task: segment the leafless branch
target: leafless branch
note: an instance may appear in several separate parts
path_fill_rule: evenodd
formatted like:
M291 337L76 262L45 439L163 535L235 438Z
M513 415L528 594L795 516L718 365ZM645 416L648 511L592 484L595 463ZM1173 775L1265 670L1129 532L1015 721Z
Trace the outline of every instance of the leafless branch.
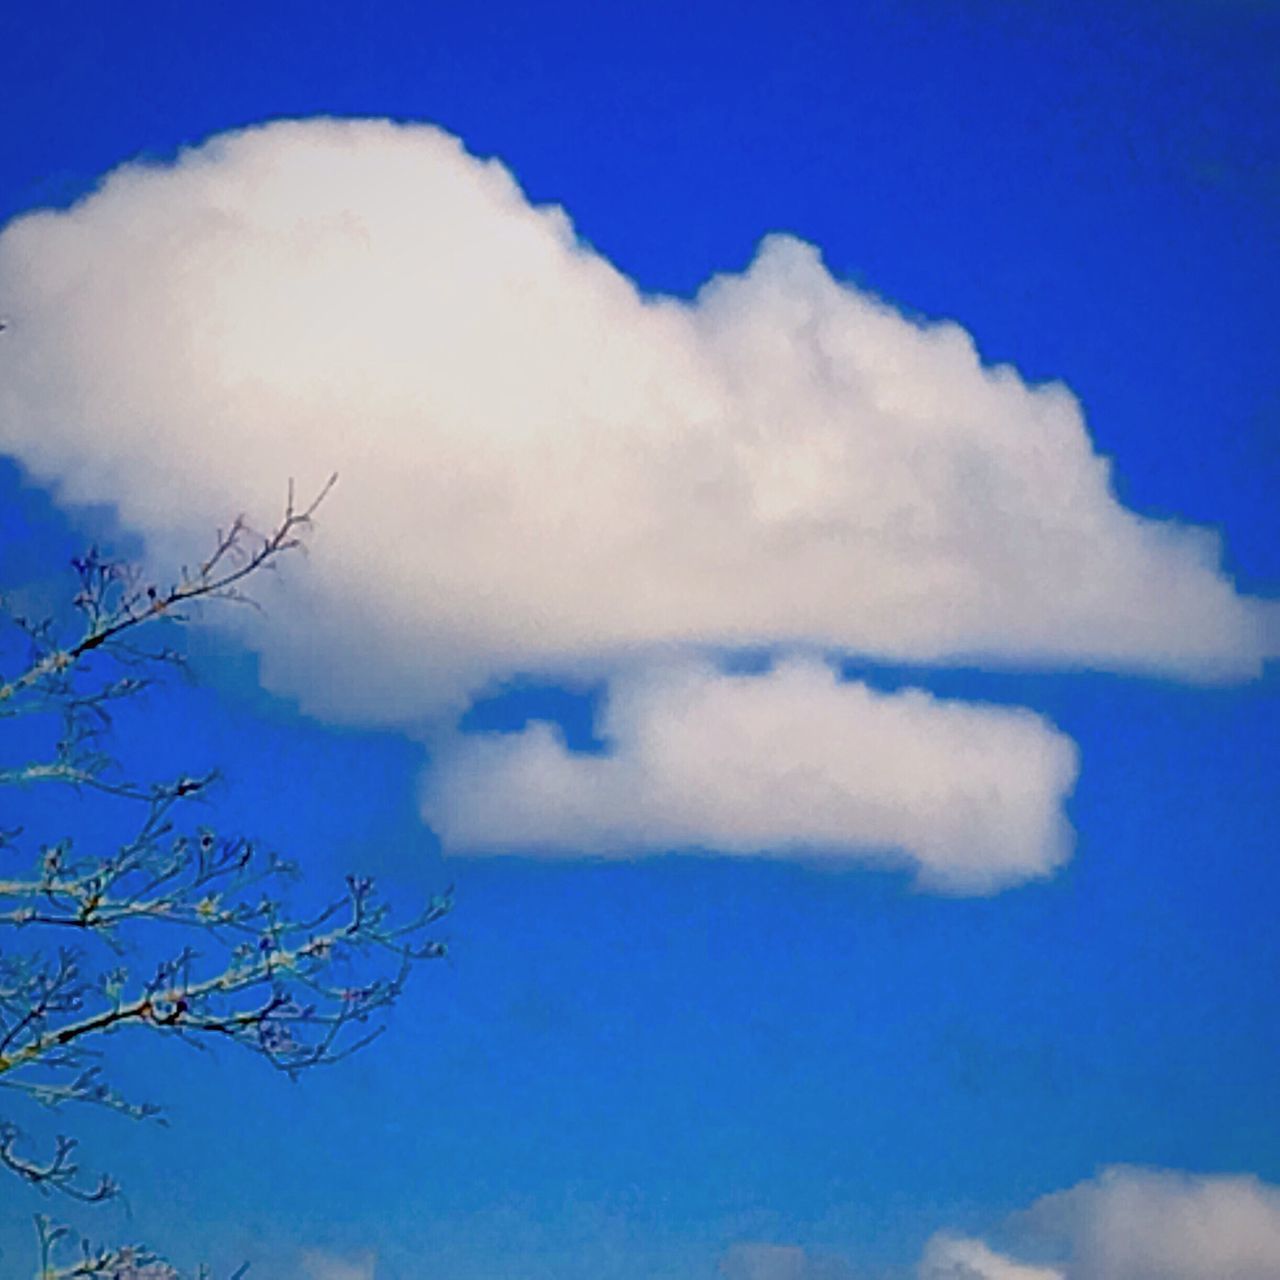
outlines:
M398 999L415 964L447 954L432 930L451 907L448 894L432 899L412 918L397 920L369 878L353 876L321 907L306 912L290 906L288 890L298 867L246 838L196 821L195 806L208 800L216 774L177 774L157 781L124 777L111 748L112 708L155 684L154 669L182 661L172 646L149 643L154 632L186 620L189 608L208 601L245 603L244 583L297 548L337 478L331 477L313 501L298 507L291 486L283 517L268 535L255 534L242 517L218 534L209 556L164 588L94 550L73 562L79 585L72 604L81 624L65 644L54 622L10 616L29 652L16 675L0 679L0 727L23 728L23 742L52 744L47 751L7 752L0 787L73 786L135 818L128 838L100 845L84 835L33 845L21 827L0 828L0 932L0 1037L0 1085L17 1103L61 1110L81 1103L164 1123L155 1104L126 1097L110 1083L104 1049L114 1035L169 1036L197 1048L230 1041L289 1075L346 1058L381 1033L377 1017ZM12 1121L0 1119L0 1165L37 1190L91 1203L111 1198L120 1190L110 1176L83 1177L74 1138L61 1137L41 1156ZM82 1248L72 1261L65 1256L75 1242L66 1228L37 1220L43 1280L178 1280L168 1263L141 1248ZM52 724L44 737L27 729Z

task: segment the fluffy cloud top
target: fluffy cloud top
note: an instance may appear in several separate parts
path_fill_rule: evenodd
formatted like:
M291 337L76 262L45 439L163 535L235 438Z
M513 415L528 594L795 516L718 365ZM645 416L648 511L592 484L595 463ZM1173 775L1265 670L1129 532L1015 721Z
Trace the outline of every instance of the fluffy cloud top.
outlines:
M1275 1280L1280 1274L1280 1188L1247 1175L1211 1176L1119 1166L1066 1191L1044 1197L1014 1219L1015 1231L1040 1247L1051 1246L1055 1263L1024 1261L992 1249L983 1240L942 1232L928 1241L915 1272L919 1280ZM797 1245L738 1245L726 1252L720 1271L732 1280L815 1280L814 1259ZM832 1260L833 1274L852 1275L857 1268Z
M843 683L817 660L791 660L765 675L724 675L702 666L667 667L618 681L598 729L611 746L604 756L570 752L553 726L536 722L521 733L460 737L431 769L423 812L451 852L642 853L697 846L739 854L799 850L827 858L894 852L909 859L925 882L954 889L981 890L1048 873L1068 854L1071 834L1060 808L1076 777L1075 745L1030 711L944 702L916 689L886 696L858 683Z
M983 1242L940 1234L929 1243L919 1269L920 1280L1273 1280L1280 1275L1280 1189L1250 1176L1204 1176L1169 1171L1116 1167L1071 1189L1042 1198L1018 1218L1029 1236L1053 1242L1066 1259L1060 1268L1023 1264L991 1251Z
M1100 1178L1038 1201L1029 1212L1029 1221L1045 1233L1061 1235L1069 1242L1071 1262L1066 1272L1067 1280L1273 1280L1280 1275L1280 1189L1250 1176L1205 1176L1121 1167L1106 1171Z
M236 509L268 526L292 475L304 494L337 469L308 572L294 574L288 601L254 632L265 682L317 713L357 722L436 727L482 686L516 672L612 675L691 651L748 645L783 651L836 650L917 663L962 658L1154 670L1194 678L1250 675L1271 651L1269 606L1237 596L1204 532L1139 518L1118 505L1071 393L984 365L958 325L922 323L828 274L813 247L771 236L745 272L712 280L692 301L646 296L578 238L562 210L532 207L502 165L476 159L439 129L376 121L274 123L220 137L165 164L126 164L72 210L29 214L0 231L0 445L71 501L112 502L162 562L197 555ZM551 851L707 845L732 852L904 850L927 880L974 887L1046 873L1066 852L1060 804L1075 774L1071 747L1034 717L840 688L814 668L792 667L761 683L675 675L626 678L611 702L612 757L576 758L545 728L455 751L426 806L455 847L485 849L512 837Z
M1137 517L1118 506L1072 396L1060 386L1028 387L1010 367L984 368L968 335L955 324L922 324L828 274L812 247L774 236L745 273L711 281L693 302L647 297L580 241L560 209L531 207L503 167L468 156L455 139L431 127L324 121L277 124L223 136L164 165L127 164L74 209L21 217L0 234L0 298L10 325L0 344L0 443L71 500L111 501L160 547L192 549L237 507L269 521L291 474L305 487L340 471L304 590L263 635L266 679L318 711L405 724L514 669L556 672L670 644L814 644L911 661L984 654L996 659L1154 669L1192 676L1252 673L1266 651L1257 610L1222 577L1210 536Z

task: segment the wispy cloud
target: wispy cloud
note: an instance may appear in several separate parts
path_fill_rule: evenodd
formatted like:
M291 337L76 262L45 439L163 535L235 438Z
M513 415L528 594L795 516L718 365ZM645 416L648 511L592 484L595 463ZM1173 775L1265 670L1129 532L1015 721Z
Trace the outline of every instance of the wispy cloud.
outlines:
M725 1280L854 1280L855 1272L840 1259L816 1255L798 1246L745 1242L731 1246L721 1260L719 1270Z
M675 643L818 645L911 661L981 654L995 660L1158 670L1195 678L1253 673L1268 647L1255 606L1232 591L1209 533L1139 518L1118 505L1073 396L1060 385L1027 386L1010 367L986 368L957 324L922 324L826 272L815 249L788 237L770 237L745 273L712 280L693 303L647 296L580 241L560 209L531 207L506 170L431 127L323 120L273 125L220 138L168 165L130 164L75 209L21 218L0 235L0 291L11 324L0 346L0 442L71 499L117 502L128 523L186 547L241 503L268 520L290 474L307 487L336 467L343 482L327 507L306 597L262 635L266 678L322 712L406 724L513 670L561 671Z
M918 1280L1066 1280L1066 1274L1057 1268L1024 1264L997 1253L980 1240L942 1233L934 1237L928 1244L918 1269Z
M917 689L883 695L860 683L841 682L827 665L813 660L792 660L763 675L726 675L704 666L663 667L616 683L598 730L611 746L607 755L570 753L554 728L538 722L519 733L459 737L436 761L425 785L424 814L452 852L641 853L698 847L745 855L795 853L822 859L894 855L912 865L926 884L976 892L1047 874L1069 854L1071 834L1061 807L1075 781L1078 755L1072 742L1031 711L941 701Z
M307 1280L374 1280L376 1269L376 1258L371 1254L354 1257L341 1257L322 1252L312 1251L303 1255L303 1273Z

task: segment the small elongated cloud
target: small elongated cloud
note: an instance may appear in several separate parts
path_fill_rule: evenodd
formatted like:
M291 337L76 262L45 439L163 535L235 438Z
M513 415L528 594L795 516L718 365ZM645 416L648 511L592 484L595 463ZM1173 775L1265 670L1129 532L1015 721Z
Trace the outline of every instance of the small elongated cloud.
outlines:
M1116 1166L1071 1189L1044 1197L1018 1217L1027 1236L1053 1242L1065 1259L1058 1268L1023 1264L997 1254L980 1241L940 1235L929 1243L919 1269L920 1280L1273 1280L1280 1275L1280 1188L1246 1175L1214 1176Z
M726 1252L719 1263L719 1271L724 1280L854 1280L855 1272L838 1258L816 1256L797 1246L748 1242L733 1245Z
M110 502L161 551L195 554L236 508L270 522L290 475L312 490L335 468L343 480L325 508L311 573L255 640L265 650L264 679L321 714L404 725L464 702L470 690L517 670L554 674L673 645L815 646L923 663L960 657L1160 671L1193 678L1254 673L1270 648L1258 605L1235 594L1208 533L1138 517L1118 504L1072 395L1060 385L1027 386L1010 367L985 367L960 326L919 322L828 273L812 246L771 236L746 272L712 280L693 301L647 296L579 240L562 210L532 207L502 165L473 158L438 128L373 121L279 123L222 136L165 164L126 164L74 209L22 216L0 233L0 293L9 325L0 342L0 444L71 501Z
M728 1280L805 1280L808 1260L806 1252L801 1247L758 1243L744 1243L731 1246L720 1262L719 1272Z
M1077 777L1075 744L1031 711L942 701L918 689L883 695L860 683L842 683L825 663L795 659L764 675L725 675L703 666L666 667L616 682L599 728L610 749L603 755L570 752L554 727L536 722L520 733L462 736L435 762L426 783L422 810L450 853L640 854L695 847L743 855L799 853L828 859L893 855L910 862L923 882L956 890L981 891L1050 873L1070 852L1070 831L1061 808Z
M326 1253L311 1251L303 1255L303 1266L306 1280L374 1280L377 1259L370 1253L356 1258L340 1257Z

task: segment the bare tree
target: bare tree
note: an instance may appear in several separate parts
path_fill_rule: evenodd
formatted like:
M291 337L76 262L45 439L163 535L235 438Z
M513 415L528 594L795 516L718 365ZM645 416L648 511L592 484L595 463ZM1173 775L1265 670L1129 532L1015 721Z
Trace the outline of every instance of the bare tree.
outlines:
M450 905L446 894L409 919L395 920L370 879L352 875L325 905L307 913L289 907L285 890L299 869L246 838L193 820L217 776L180 774L146 781L125 775L111 749L112 709L140 694L183 658L169 641L201 604L246 601L245 582L300 546L332 479L313 502L299 509L291 491L283 517L270 534L256 534L241 517L217 537L209 557L165 585L94 550L73 562L78 581L71 628L57 619L32 620L0 607L18 639L13 676L0 676L0 750L18 762L0 768L0 788L72 787L129 816L128 836L107 846L67 836L48 841L15 825L0 829L0 1053L0 1087L16 1095L14 1101L64 1110L88 1104L140 1119L160 1119L158 1107L116 1089L99 1052L105 1036L128 1028L198 1046L234 1041L290 1076L354 1052L380 1033L374 1017L397 999L415 963L444 956L445 945L428 934ZM176 1270L140 1247L94 1249L42 1216L37 1219L41 1280L175 1280ZM110 1175L84 1176L70 1135L40 1151L13 1121L0 1117L0 1165L38 1190L86 1202L106 1201L120 1192Z

